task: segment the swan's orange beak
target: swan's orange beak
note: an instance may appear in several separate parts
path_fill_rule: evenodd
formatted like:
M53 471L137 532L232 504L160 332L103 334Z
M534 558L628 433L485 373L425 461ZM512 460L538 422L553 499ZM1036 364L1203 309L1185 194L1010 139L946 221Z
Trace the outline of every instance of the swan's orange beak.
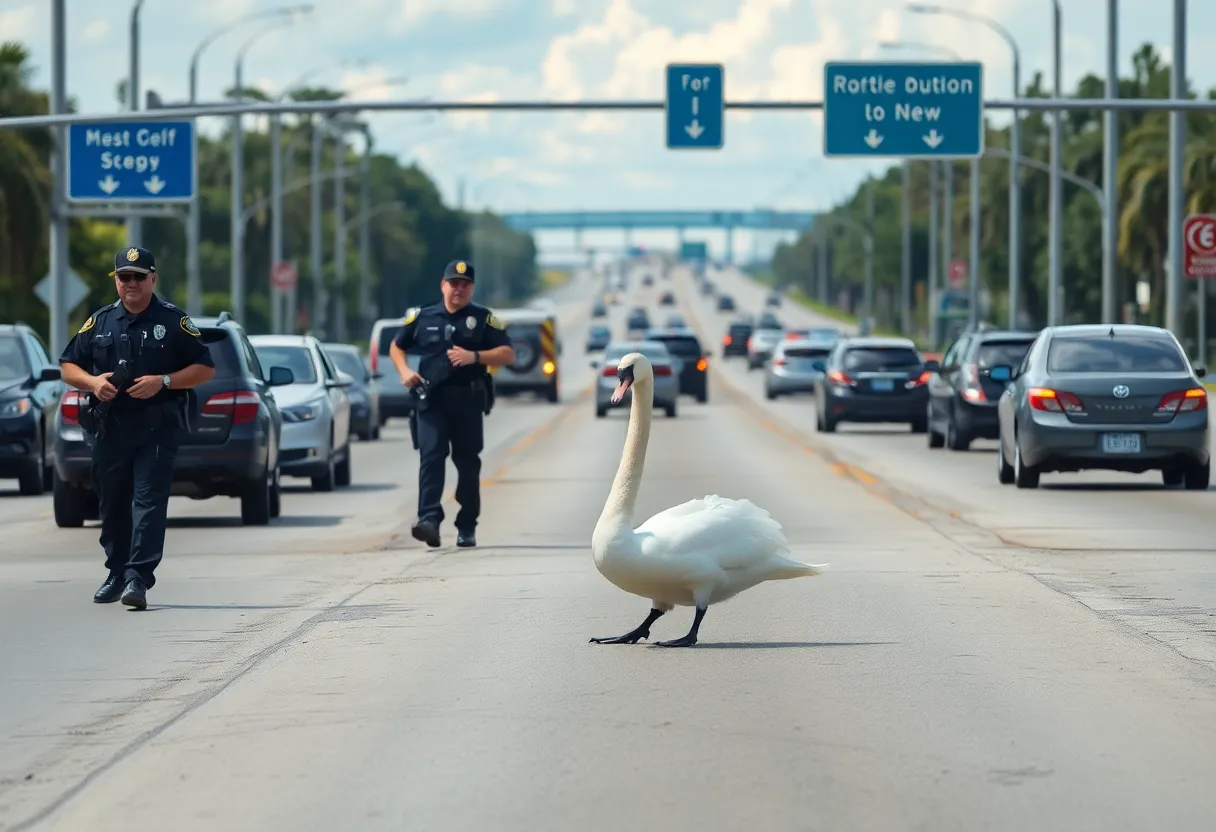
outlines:
M619 383L611 398L611 404L619 404L623 399L631 384L631 379L627 378L622 378Z

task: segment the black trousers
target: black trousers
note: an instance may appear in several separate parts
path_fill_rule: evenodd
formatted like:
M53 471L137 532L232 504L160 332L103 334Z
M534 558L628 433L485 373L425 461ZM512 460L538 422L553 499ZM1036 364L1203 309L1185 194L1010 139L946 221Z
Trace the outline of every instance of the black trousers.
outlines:
M458 476L455 498L460 507L455 523L457 530L474 532L480 513L480 454L483 449L483 417L480 398L471 386L435 390L426 408L417 412L417 429L420 458L419 473L418 518L442 523L444 516L442 505L446 460L450 451Z
M142 430L135 427L110 427L102 438L94 441L92 457L92 482L99 499L101 526L100 542L105 552L107 570L127 581L139 578L151 589L155 582L154 572L162 559L167 523L167 509L180 436L176 426Z

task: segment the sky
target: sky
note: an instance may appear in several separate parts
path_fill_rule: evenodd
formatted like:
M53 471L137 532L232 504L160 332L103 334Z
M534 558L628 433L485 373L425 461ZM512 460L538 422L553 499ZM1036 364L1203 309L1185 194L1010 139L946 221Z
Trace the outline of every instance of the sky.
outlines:
M200 61L199 100L216 101L233 82L236 55L252 38L244 63L245 83L278 95L309 73L309 83L348 90L352 99L512 100L663 99L665 64L685 61L722 63L728 100L821 99L824 62L835 60L950 60L924 51L881 48L882 41L920 42L984 64L985 98L1007 98L1012 88L1012 55L1006 43L981 25L939 15L911 13L896 0L316 0L312 12L287 25L247 23L212 43ZM895 163L825 159L819 113L728 113L725 146L720 152L667 150L662 112L370 114L377 147L426 169L451 203L503 212L528 210L751 209L822 210L848 196L866 175ZM173 102L187 98L189 56L208 34L250 13L272 9L297 0L145 0L142 15L142 86ZM84 113L101 114L119 109L115 88L128 71L130 0L67 0L68 37L67 87ZM1051 82L1052 0L958 0L952 3L1005 25L1019 45L1024 82L1040 71ZM1062 74L1066 90L1085 74L1104 72L1107 0L1062 0L1064 41ZM51 0L0 0L0 40L20 40L32 48L36 84L49 84ZM1120 0L1120 66L1129 73L1131 53L1146 41L1170 58L1172 3L1162 0ZM1216 3L1190 3L1187 75L1202 89L1216 84ZM765 254L782 235L735 233L736 255ZM545 232L537 240L552 255L574 247L571 233ZM657 247L674 246L674 231L634 232L632 242ZM621 231L584 234L583 243L609 249L625 243ZM703 233L716 257L724 251L724 234ZM200 129L217 131L219 122L211 118Z

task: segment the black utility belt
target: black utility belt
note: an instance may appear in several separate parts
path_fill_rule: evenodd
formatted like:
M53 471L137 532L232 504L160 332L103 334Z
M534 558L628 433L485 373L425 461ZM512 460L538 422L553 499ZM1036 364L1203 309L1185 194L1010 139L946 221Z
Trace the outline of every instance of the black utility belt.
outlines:
M110 409L103 412L96 404L90 409L93 421L112 428L150 430L168 426L179 426L178 407L166 404L161 404L147 409L132 411L116 411Z

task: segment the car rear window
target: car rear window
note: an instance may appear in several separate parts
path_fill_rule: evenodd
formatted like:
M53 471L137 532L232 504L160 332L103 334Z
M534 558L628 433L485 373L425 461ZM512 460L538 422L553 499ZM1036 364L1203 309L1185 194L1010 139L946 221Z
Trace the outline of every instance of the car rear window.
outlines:
M1022 342L1004 341L982 343L977 350L976 363L980 369L986 369L998 366L1006 366L1015 367L1019 366L1032 343L1033 339Z
M844 356L844 367L848 370L867 372L873 371L900 370L921 365L921 358L915 350L903 347L866 347L848 349Z
M390 347L393 341L402 328L400 325L390 325L384 327L380 332L379 336L378 347L379 354L386 356L390 354Z
M223 329L210 329L202 328L201 333L202 340L208 347L212 359L215 365L215 378L235 378L243 376L244 371L239 358L237 344L227 331Z
M732 336L744 334L750 334L752 331L752 327L747 324L732 324L729 328L729 332Z
M1173 340L1161 337L1124 335L1123 336L1069 337L1052 339L1047 358L1047 372L1052 373L1161 372L1184 372L1189 369Z
M0 379L6 380L27 378L31 372L28 366L28 362L21 339L15 336L0 336Z
M338 369L358 380L362 380L367 374L362 361L358 355L347 350L334 350L327 353Z
M291 370L294 376L295 383L311 384L316 382L317 378L311 352L307 347L255 345L255 351L267 374L274 366L281 366Z
M794 347L792 348L787 348L784 352L785 357L819 359L825 359L831 352L831 348L827 347Z
M671 354L682 357L700 357L703 351L697 339L690 337L668 337L661 339Z

